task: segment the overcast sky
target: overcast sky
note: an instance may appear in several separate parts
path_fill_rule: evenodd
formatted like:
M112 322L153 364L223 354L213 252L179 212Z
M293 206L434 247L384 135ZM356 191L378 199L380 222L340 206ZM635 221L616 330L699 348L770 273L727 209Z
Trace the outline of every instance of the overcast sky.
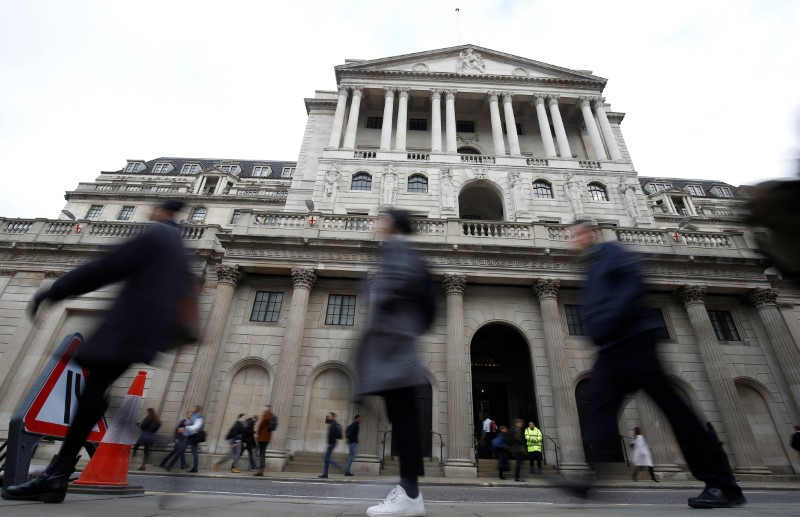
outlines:
M614 110L627 113L622 128L639 175L720 179L737 185L796 173L800 143L800 2L794 1L549 1L259 1L84 1L0 0L0 164L4 180L0 195L0 217L56 217L64 204L63 193L97 177L102 170L119 170L128 159L152 159L161 156L297 160L306 118L303 98L313 96L316 89L335 89L334 67L348 58L377 58L458 45L455 7L460 7L461 41L569 68L590 70L609 80L604 94Z

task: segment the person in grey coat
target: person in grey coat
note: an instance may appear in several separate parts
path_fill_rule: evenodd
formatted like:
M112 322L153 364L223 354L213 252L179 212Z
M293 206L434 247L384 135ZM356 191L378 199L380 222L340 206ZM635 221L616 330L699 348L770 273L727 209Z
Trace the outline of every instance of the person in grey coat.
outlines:
M393 209L379 216L376 233L383 238L380 269L374 279L371 296L371 317L359 344L357 359L357 396L379 395L384 398L398 448L400 464L400 483L383 502L366 510L368 516L388 515L409 516L424 515L424 505L418 486L418 476L423 473L422 420L416 402L419 390L429 383L417 354L416 338L425 332L432 322L435 314L435 298L429 273L419 254L410 247L405 238L412 232L409 214L401 210Z
M3 499L34 500L50 503L63 502L68 481L79 458L78 454L92 429L107 407L105 393L109 386L135 362L150 363L159 352L170 348L178 336L178 307L180 298L194 287L179 227L173 220L184 205L182 201L170 200L155 208L151 216L154 223L138 236L124 243L97 260L83 265L63 275L48 288L37 292L30 305L31 316L35 317L38 308L44 301L55 302L94 291L110 284L121 283L121 291L97 329L77 351L73 358L89 372L84 389L78 399L77 410L61 448L42 475L24 484L5 487L2 492Z

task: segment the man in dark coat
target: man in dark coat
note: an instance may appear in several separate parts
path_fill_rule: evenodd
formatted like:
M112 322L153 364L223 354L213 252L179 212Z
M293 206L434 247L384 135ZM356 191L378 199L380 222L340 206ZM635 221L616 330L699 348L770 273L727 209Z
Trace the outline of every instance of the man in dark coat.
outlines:
M351 468L358 449L358 438L360 427L360 415L356 415L353 420L353 421L347 428L345 433L349 451L347 464L345 468L345 476L353 476Z
M508 445L508 454L515 459L515 482L521 482L525 481L521 477L521 469L524 462L527 450L526 441L524 434L524 424L523 419L515 419L514 426L509 430L507 439Z
M187 468L184 452L185 448L184 442L185 440L184 430L191 416L191 411L187 411L185 417L179 421L174 430L172 439L173 441L173 448L167 456L163 458L159 465L160 468L165 468L167 463L174 457L180 458L180 468L183 469Z
M586 266L586 280L581 292L583 322L597 349L597 358L591 373L586 438L592 445L588 460L593 463L611 461L619 446L617 418L621 403L626 396L643 389L667 417L692 474L707 485L698 497L688 499L689 506L696 508L730 507L745 504L745 499L728 465L720 459L724 454L719 444L710 439L702 423L677 392L664 373L656 352L656 336L657 322L649 315L644 303L647 290L638 259L616 243L601 243L597 241L597 229L591 221L579 220L571 227L570 243L581 253Z
M151 218L155 223L138 236L114 249L101 258L67 273L54 282L50 288L37 292L29 308L34 317L38 308L45 301L54 302L91 292L110 284L122 283L121 292L97 329L77 351L74 357L89 373L83 392L79 398L76 413L60 450L42 475L24 484L6 487L1 496L7 499L37 500L54 503L63 501L69 478L78 460L78 454L90 432L107 407L105 393L108 387L135 362L152 362L158 352L169 348L176 336L178 301L190 287L191 278L180 230L174 222L175 215L184 207L182 201L169 201L154 209Z
M432 322L435 314L435 300L430 276L420 256L407 243L406 236L412 233L410 217L406 211L393 209L379 216L376 230L379 237L383 238L380 269L373 282L370 306L371 314L366 330L360 341L357 358L357 396L380 395L385 399L387 412L397 444L400 463L400 483L381 504L367 509L367 515L424 515L424 504L418 486L418 476L423 473L422 420L416 401L421 388L429 383L417 354L416 337L424 333Z
M324 458L324 464L323 473L317 477L322 478L327 478L330 465L332 465L337 469L342 470L342 467L332 458L332 454L338 440L342 438L342 433L340 424L336 420L336 413L330 411L326 417L325 423L328 425L327 438L327 446Z

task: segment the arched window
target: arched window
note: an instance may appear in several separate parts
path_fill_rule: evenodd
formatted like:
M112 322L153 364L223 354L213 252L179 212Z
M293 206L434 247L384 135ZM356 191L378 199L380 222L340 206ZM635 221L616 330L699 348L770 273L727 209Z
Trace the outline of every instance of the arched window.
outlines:
M538 180L533 182L533 193L536 198L544 198L549 199L553 198L553 193L551 184L543 180Z
M351 186L351 190L371 191L372 178L371 175L365 172L360 172L353 175Z
M608 201L608 197L605 188L601 184L597 183L590 183L588 186L589 195L592 201Z
M408 192L424 193L428 193L428 179L424 176L419 174L411 175L408 181Z
M196 207L192 213L191 220L193 222L203 222L206 216L207 210L205 207Z

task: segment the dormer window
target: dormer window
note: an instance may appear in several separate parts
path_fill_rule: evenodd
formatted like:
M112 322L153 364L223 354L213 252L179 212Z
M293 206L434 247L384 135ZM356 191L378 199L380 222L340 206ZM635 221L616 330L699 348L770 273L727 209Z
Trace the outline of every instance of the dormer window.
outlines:
M715 187L716 192L719 197L731 198L733 197L731 191L729 187L720 186L716 186L718 187Z
M704 196L705 194L702 187L697 185L688 185L687 188L689 192L692 196Z
M215 167L222 172L228 173L236 175L238 172L238 165L219 165Z
M266 177L270 175L272 171L270 166L253 166L252 177Z
M166 174L170 168L170 164L168 163L157 163L153 168L153 173L156 174Z
M663 183L652 183L651 185L651 189L653 193L659 192L668 189L672 187L672 185L671 184Z
M285 167L282 169L281 176L283 178L292 178L296 169L295 167Z
M137 173L141 166L141 162L129 162L126 166L123 172L126 173Z
M184 164L181 170L181 174L188 175L192 175L197 174L200 170L200 166L197 164Z

